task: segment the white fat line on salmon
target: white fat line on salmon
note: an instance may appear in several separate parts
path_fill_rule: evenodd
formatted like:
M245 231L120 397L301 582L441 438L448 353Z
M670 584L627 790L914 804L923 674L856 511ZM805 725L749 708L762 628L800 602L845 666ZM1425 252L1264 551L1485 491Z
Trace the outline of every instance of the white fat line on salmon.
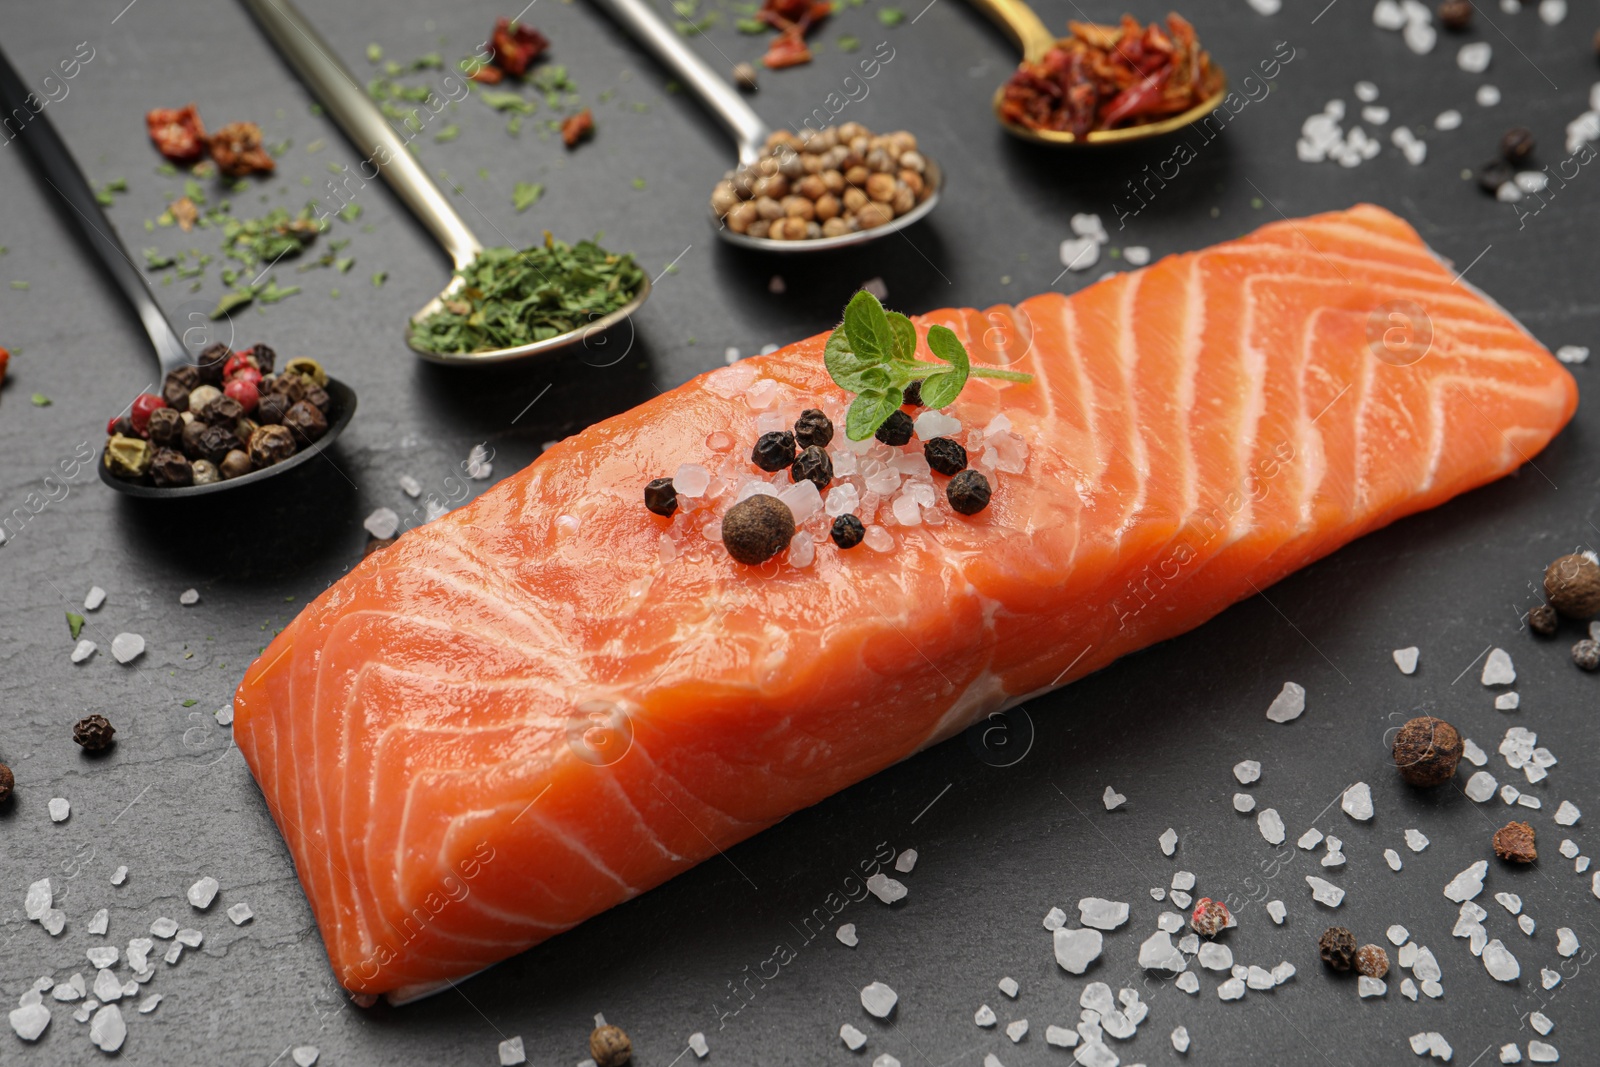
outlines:
M1247 183L1254 189L1264 202L1280 215L1281 219L1332 269L1348 284L1353 284L1348 277L1298 226L1295 220L1286 215L1252 180L1246 178Z
M678 812L690 826L706 840L721 857L725 859L736 872L759 893L759 888L709 836L657 785L652 782L652 788Z
M429 890L397 924L385 916L384 921L400 938L400 950L412 943L451 905L466 900L471 894L470 884L498 855L486 840L481 840L468 857L456 862L458 874L449 872L440 881L440 890ZM378 942L364 958L345 968L345 973L354 975L364 982L370 982L401 956L391 939Z
M737 1007L725 1009L715 1000L711 1008L718 1020L718 1030L726 1029L730 1018L736 1017L758 998L758 994L782 974L782 969L799 958L800 952L833 926L839 915L852 903L861 903L872 895L866 883L893 862L898 853L886 840L875 845L872 857L857 862L856 867L841 880L840 887L826 891L821 902L800 918L798 927L792 920L787 925L801 938L798 949L787 941L778 942L768 957L758 963L753 974L749 964L741 966L739 978L727 980L725 984L731 995L725 998L727 1003L737 1003ZM760 988L751 988L753 980Z

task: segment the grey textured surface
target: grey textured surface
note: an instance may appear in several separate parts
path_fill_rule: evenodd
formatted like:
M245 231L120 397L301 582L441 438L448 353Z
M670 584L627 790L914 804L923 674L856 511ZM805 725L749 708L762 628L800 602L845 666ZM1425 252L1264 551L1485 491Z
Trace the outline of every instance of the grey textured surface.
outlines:
M1474 34L1497 50L1487 76L1457 71L1450 36L1426 59L1371 25L1368 0L1289 5L1272 19L1214 0L1189 12L1236 83L1282 39L1295 50L1271 93L1249 105L1120 233L1115 225L1123 184L1173 147L1055 156L1008 141L990 122L988 98L1013 59L1000 35L954 0L884 30L871 0L836 17L815 65L765 77L756 104L773 122L799 121L851 72L839 35L892 43L894 58L841 117L915 130L949 175L949 201L904 240L785 271L787 292L769 293L770 264L717 246L702 201L730 153L720 134L588 5L547 2L529 12L590 101L609 88L596 140L573 154L469 101L453 144L422 138L422 159L461 181L463 212L488 240L602 231L656 273L675 261L629 335L578 360L480 373L449 373L417 361L401 343L402 318L443 285L448 266L383 187L363 189L361 225L335 224L357 262L350 274L277 272L305 293L235 319L240 340L323 358L361 392L361 412L332 455L287 492L178 509L116 497L84 469L36 513L58 461L99 443L101 426L153 373L140 336L13 145L0 152L0 277L31 288L0 287L0 343L20 350L0 400L0 509L14 524L0 554L1 758L17 771L18 801L0 816L0 1005L8 1009L37 976L86 972L89 917L108 907L111 942L124 945L162 914L205 929L206 943L149 983L167 998L152 1016L130 1015L127 1064L288 1064L290 1046L318 1045L324 1064L492 1064L501 1037L522 1034L535 1065L576 1064L596 1010L633 1033L641 1067L694 1062L686 1037L703 1030L714 1062L771 1065L866 1062L886 1051L908 1065L1067 1062L1043 1042L1046 1024L1073 1024L1082 985L1056 968L1040 917L1092 894L1134 904L1092 978L1139 986L1152 1011L1123 1061L1174 1063L1168 1032L1188 1026L1193 1064L1409 1063L1408 1034L1441 1031L1461 1064L1497 1062L1492 1046L1532 1038L1524 1014L1543 1005L1564 1063L1594 1062L1600 1036L1591 949L1600 946L1600 903L1554 847L1567 834L1593 851L1585 824L1561 833L1550 817L1563 797L1599 816L1594 678L1571 668L1563 641L1535 643L1519 626L1543 563L1597 538L1592 408L1520 474L1357 543L1193 632L1026 707L1032 747L1007 768L958 739L885 772L558 939L410 1008L357 1010L337 990L288 856L243 762L212 718L268 635L361 556L364 515L382 504L417 522L396 480L407 473L443 496L474 442L493 445L497 478L530 461L541 445L722 363L722 349L789 341L828 326L855 285L879 275L902 310L1011 301L1058 284L1056 248L1074 211L1100 212L1118 245L1195 249L1269 221L1372 199L1400 212L1549 345L1596 343L1597 194L1589 167L1525 221L1460 178L1514 121L1534 128L1550 165L1596 74L1584 8L1556 28L1485 5ZM211 124L250 117L294 144L264 195L291 205L353 154L234 5L177 0L105 3L5 4L3 46L31 80L88 40L96 54L49 112L95 182L127 177L112 214L128 246L214 247L214 234L142 233L178 184L157 176L141 118L147 107L197 100ZM1386 732L1420 708L1446 716L1492 753L1508 725L1527 724L1562 760L1536 793L1542 862L1527 871L1490 865L1487 922L1523 963L1519 983L1496 984L1457 939L1443 883L1487 851L1504 806L1402 788L1386 761ZM1291 842L1310 824L1344 837L1349 864L1330 876L1350 893L1337 917L1368 941L1401 922L1441 960L1446 996L1436 1001L1366 1000L1315 962L1314 937L1329 920L1304 887L1316 857L1267 845L1231 805L1234 762L1263 761L1253 795L1284 814ZM1135 950L1161 909L1148 895L1181 868L1237 907L1236 960L1300 968L1288 986L1223 1004L1208 974L1196 998L1136 974ZM1299 123L1361 77L1377 81L1396 121L1422 126L1448 106L1468 116L1413 169L1391 149L1354 172L1294 160ZM394 56L468 54L498 12L490 3L307 4L308 12L353 68L372 39ZM804 924L881 846L921 851L903 904L849 903L834 921L858 924L854 951ZM34 1047L0 1027L0 1063L83 1064L100 1056L63 1004ZM1499 713L1469 665L1492 643L1513 652L1523 707ZM70 725L87 710L105 711L120 729L115 752L90 761L70 742ZM84 630L102 652L76 667L63 615L96 583L110 594ZM22 917L25 886L48 875L68 920L57 939ZM697 47L721 67L759 51L727 16ZM1262 713L1288 679L1308 689L1306 716L1280 727ZM1354 780L1371 782L1378 816L1357 826L1332 802ZM877 979L901 994L891 1026L867 1018L856 994ZM971 1022L982 1002L1033 1027L1020 1046ZM1520 892L1539 929L1525 938L1489 896ZM193 915L182 892L207 873L224 887L210 913ZM202 293L160 290L174 317L215 302L215 269ZM149 651L131 668L107 655L121 630L144 634ZM513 180L545 182L545 199L521 216L509 205ZM1554 953L1555 928L1570 925L1588 947L1566 962ZM1417 643L1423 667L1403 678L1388 653ZM871 1037L857 1057L835 1035L847 1020ZM52 825L44 808L54 795L72 800L71 820ZM1483 80L1505 92L1495 110L1471 102ZM257 918L235 929L222 910L242 900ZM1414 856L1399 835L1414 825L1433 840ZM1183 836L1172 860L1155 843L1169 825ZM1130 799L1108 814L1098 798L1109 783ZM1289 922L1273 927L1262 904L1286 901ZM994 984L1009 973L1023 986L1013 1003ZM1542 992L1539 967L1560 968L1562 984ZM1058 26L1075 5L1047 3L1043 14ZM1383 848L1400 849L1405 870L1385 867Z

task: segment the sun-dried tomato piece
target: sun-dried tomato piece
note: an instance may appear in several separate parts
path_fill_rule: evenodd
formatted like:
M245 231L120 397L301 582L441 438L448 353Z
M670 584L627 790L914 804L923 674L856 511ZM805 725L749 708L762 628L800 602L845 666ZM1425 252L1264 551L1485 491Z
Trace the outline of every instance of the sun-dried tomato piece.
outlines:
M794 24L772 40L762 60L763 64L770 69L781 69L810 62L813 57L805 41L799 24Z
M591 135L594 128L594 122L590 110L586 108L566 118L563 122L561 128L561 134L563 142L568 149L572 148L582 139Z
M223 127L210 137L209 145L212 156L222 173L232 177L242 177L257 173L271 173L275 168L275 162L261 146L262 133L258 125L252 122L234 122Z
M549 41L535 29L525 24L513 22L505 17L499 17L486 47L490 54L490 61L506 73L516 77L523 76L536 58L549 47Z
M191 163L200 159L206 151L206 134L195 105L191 103L183 108L158 108L147 112L146 119L150 137L162 155L174 163Z

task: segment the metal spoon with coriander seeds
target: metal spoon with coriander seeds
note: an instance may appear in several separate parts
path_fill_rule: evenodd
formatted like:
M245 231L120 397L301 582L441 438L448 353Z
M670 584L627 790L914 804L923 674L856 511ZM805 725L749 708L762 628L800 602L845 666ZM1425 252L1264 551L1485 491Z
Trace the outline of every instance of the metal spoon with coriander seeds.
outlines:
M1092 130L1081 136L1065 131L1032 128L1008 120L1003 109L1006 88L1011 76L994 91L992 105L997 121L1009 133L1021 139L1055 147L1123 144L1166 135L1198 121L1221 105L1227 91L1226 74L1213 63L1218 86L1207 98L1181 113L1157 121L1101 130ZM1040 63L1058 42L1058 35L1051 32L1024 0L972 0L975 7L1003 30L1023 51L1023 65ZM1117 27L1100 27L1108 32L1115 32Z
M596 0L613 19L689 89L737 142L740 169L773 162L776 152L795 157L795 149L821 147L813 141L841 127L828 127L800 139L781 131L775 136L784 140L773 143L774 133L730 84L717 74L650 7L646 0ZM913 150L921 169L916 172L920 187L913 195L915 200L903 211L893 210L892 217L878 221L888 211L875 212L871 225L837 235L783 239L756 237L734 231L714 209L709 213L718 237L734 245L763 252L789 254L815 252L861 245L907 228L928 215L938 203L943 188L942 171L936 163ZM873 171L873 178L893 171ZM873 197L874 205L888 203Z
M70 205L70 215L110 277L139 318L155 352L162 378L179 369L196 366L200 359L184 343L193 330L180 337L153 296L146 279L127 254L89 184L46 113L28 102L35 98L4 54L0 51L0 107L6 115L27 116L16 136L24 141L43 178ZM101 479L114 490L134 496L161 499L184 498L257 485L301 465L328 448L349 422L356 408L356 393L342 382L329 378L324 388L328 395L330 416L323 435L280 462L236 477L200 485L154 486L117 477L109 469L103 453L97 465ZM204 348L210 331L200 331L205 335L196 341L195 349Z
M631 316L649 296L652 287L648 275L639 271L636 288L627 302L565 332L525 344L463 352L440 352L426 346L419 325L463 297L466 283L462 276L487 251L442 193L348 68L289 0L242 0L292 67L371 166L375 168L452 259L456 271L446 288L409 318L406 329L407 344L424 359L445 365L484 365L552 355L597 336ZM505 250L489 249L498 256Z

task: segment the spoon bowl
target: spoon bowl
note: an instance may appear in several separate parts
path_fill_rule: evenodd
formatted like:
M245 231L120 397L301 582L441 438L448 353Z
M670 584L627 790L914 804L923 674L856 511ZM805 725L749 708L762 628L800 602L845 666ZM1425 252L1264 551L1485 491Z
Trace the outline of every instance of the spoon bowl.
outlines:
M685 43L683 36L670 28L644 0L598 0L617 23L648 51L703 104L736 141L740 165L748 165L759 159L771 130L741 96ZM710 220L719 239L749 250L788 255L860 246L905 229L930 214L943 191L942 170L924 153L929 193L908 212L882 225L833 237L793 240L759 238L733 232L713 211Z
M173 370L199 362L173 329L168 318L156 301L142 273L129 258L89 184L45 112L35 112L27 102L31 94L4 53L0 51L0 106L6 114L25 114L29 117L19 133L43 177L73 209L70 214L103 266L140 319L156 355L163 379ZM356 408L356 393L346 384L330 379L326 387L334 415L322 437L281 463L235 478L199 486L161 488L114 477L105 465L102 452L96 464L102 480L114 490L136 496L165 499L231 490L265 482L289 471L328 449L347 425Z
M456 271L467 269L484 247L391 126L360 83L290 0L242 0L295 71L367 161L371 163L451 257ZM587 342L590 337L628 317L641 306L651 291L648 276L629 304L583 327L528 345L463 353L439 353L422 350L414 340L414 322L435 311L464 284L458 274L441 293L408 320L405 331L408 346L428 361L446 365L493 364L551 355Z
M1180 113L1156 121L1104 130L1094 130L1080 136L1068 131L1034 129L1008 121L1001 110L1009 77L994 91L992 106L997 122L1010 134L1026 141L1056 147L1079 147L1127 143L1164 136L1194 123L1220 106L1227 93L1227 79L1222 68L1213 64L1218 80L1218 88L1203 101ZM1049 31L1033 10L1022 0L973 0L974 5L1000 27L1022 49L1024 62L1039 62L1057 42L1058 37Z

